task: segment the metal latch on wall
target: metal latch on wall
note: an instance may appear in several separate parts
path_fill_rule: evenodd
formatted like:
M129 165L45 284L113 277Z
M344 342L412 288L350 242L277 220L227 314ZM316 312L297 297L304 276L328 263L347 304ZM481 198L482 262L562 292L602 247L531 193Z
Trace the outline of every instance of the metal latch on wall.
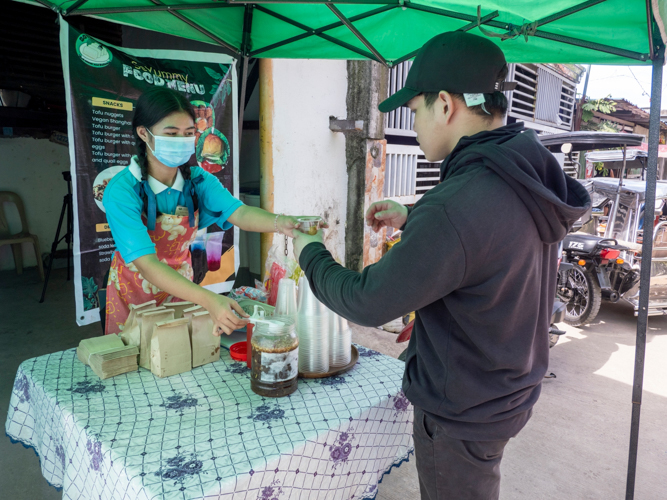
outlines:
M331 131L345 133L363 131L364 127L364 120L342 120L335 117L331 115L330 120L329 127Z

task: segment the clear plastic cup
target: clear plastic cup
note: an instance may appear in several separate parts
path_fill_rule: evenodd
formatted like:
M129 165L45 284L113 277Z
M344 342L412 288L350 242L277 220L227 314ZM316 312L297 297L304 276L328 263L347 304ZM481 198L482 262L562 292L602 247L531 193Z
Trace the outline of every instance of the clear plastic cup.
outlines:
M322 218L318 216L306 216L297 218L297 221L300 223L299 230L304 233L312 235L315 235L320 228L323 227L324 222Z
M299 356L299 372L306 374L318 374L327 373L330 368L329 359L330 355L329 334L331 323L330 317L331 313L313 294L306 278L302 277L299 282L297 325L297 332L299 336L300 347Z
M222 247L224 235L224 230L223 232L209 233L207 236L206 244L207 266L209 271L216 271L220 269L222 252Z
M280 316L288 316L296 319L297 311L297 304L296 283L293 279L285 278L280 280L279 285L275 311L273 315Z
M335 313L331 312L330 317L329 340L329 347L330 353L329 362L330 368L337 368L345 366L349 364L351 360L351 330L346 319L343 318Z

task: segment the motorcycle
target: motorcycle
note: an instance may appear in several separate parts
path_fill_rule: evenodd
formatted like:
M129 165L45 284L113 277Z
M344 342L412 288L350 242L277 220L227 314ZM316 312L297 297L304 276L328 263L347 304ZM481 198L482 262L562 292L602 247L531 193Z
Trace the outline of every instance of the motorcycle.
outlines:
M565 334L566 332L557 328L555 325L565 321L566 313L566 304L556 299L553 306L551 321L549 329L549 347L551 348L556 345L561 335ZM560 272L565 272L571 269L571 264L566 262L562 262L562 254L563 242L559 242L558 253L559 256L557 267L560 276Z
M636 316L639 305L639 286L644 223L653 224L654 228L649 315L667 314L667 227L667 223L664 210L667 206L667 183L659 181L656 189L655 214L645 214L646 186L644 179L647 162L647 153L638 148L644 138L637 134L615 134L579 131L540 137L544 146L557 156L567 154L573 162L572 152L579 152L586 155L586 179L579 180L589 193L592 201L592 210L578 221L564 240L563 261L569 267L559 269L557 299L566 304L565 322L573 326L581 326L594 320L598 313L603 299L612 302L622 300L634 306ZM614 177L593 177L592 165L598 165L601 172L614 172Z
M574 326L581 326L594 320L598 313L603 297L613 303L618 301L620 297L639 283L639 273L621 257L621 253L630 249L618 244L617 239L603 238L583 233L573 233L566 236L564 240L563 263L568 266L559 268L557 298L566 304L565 323Z

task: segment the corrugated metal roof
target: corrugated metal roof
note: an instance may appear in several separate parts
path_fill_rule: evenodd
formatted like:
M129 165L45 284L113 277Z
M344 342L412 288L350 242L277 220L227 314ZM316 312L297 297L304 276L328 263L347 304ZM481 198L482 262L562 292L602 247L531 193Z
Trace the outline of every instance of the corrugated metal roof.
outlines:
M623 162L623 150L608 150L606 151L594 151L586 153L586 160L594 162ZM626 155L626 161L633 161L639 158L647 158L649 154L645 151L636 149L628 149Z

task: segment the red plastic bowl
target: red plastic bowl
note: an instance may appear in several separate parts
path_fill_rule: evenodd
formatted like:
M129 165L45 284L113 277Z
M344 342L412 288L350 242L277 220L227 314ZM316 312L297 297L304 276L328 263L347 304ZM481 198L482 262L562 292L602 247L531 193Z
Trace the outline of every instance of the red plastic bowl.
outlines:
M230 354L232 358L237 361L247 361L247 344L244 340L243 342L239 342L234 344L230 346Z

